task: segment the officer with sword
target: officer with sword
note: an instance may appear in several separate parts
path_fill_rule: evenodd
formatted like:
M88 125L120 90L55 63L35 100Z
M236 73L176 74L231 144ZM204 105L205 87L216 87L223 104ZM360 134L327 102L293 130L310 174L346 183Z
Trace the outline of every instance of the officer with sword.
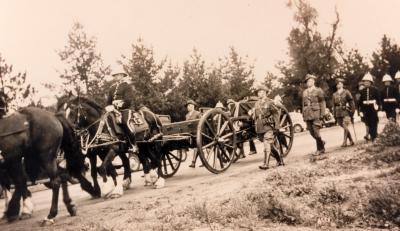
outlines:
M355 122L352 120L355 110L355 104L352 96L350 92L346 89L344 89L344 79L338 78L337 77L336 82L337 91L333 94L334 112L334 116L339 125L343 128L344 132L343 142L341 147L347 147L347 140L349 140L349 145L351 146L355 144L353 140L349 128L350 123Z

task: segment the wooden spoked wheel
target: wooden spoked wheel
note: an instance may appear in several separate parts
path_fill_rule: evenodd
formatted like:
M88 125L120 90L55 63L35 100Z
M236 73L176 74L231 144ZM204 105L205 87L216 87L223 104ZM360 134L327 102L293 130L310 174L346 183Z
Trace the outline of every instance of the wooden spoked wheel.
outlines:
M178 151L168 151L164 153L163 153L161 157L161 165L159 169L159 174L164 178L168 178L173 176L178 170L182 161L182 152Z
M279 151L283 157L286 157L289 153L291 149L293 144L294 134L294 129L292 121L290 117L289 113L285 107L281 106L279 106L280 114L280 129L275 132L274 137L274 141L275 147L280 150Z
M216 108L206 112L202 117L198 125L196 140L199 154L204 166L211 172L217 174L223 172L229 168L233 161L236 150L236 134L232 122L227 114L218 108Z

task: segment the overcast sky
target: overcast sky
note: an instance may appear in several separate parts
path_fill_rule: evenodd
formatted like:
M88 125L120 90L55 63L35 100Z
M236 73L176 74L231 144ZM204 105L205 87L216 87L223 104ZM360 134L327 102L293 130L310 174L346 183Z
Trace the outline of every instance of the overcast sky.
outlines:
M287 0L164 0L153 1L87 0L34 0L0 0L0 52L9 64L14 64L16 70L28 72L29 81L37 85L48 80L57 81L56 69L61 69L62 65L55 51L63 48L67 41L67 35L74 21L78 21L85 26L87 33L98 37L98 46L107 64L114 64L121 55L130 53L130 44L140 37L149 45L153 47L158 59L167 56L173 61L180 64L190 55L193 48L197 48L208 62L215 62L218 58L228 54L230 46L235 46L241 55L248 55L251 60L255 60L255 77L260 81L267 71L278 72L274 67L278 60L287 60L287 36L293 25L293 11L286 7ZM384 33L400 43L400 0L310 0L311 4L316 8L319 14L319 28L326 35L335 16L334 11L336 5L342 20L338 33L342 37L347 48L356 47L365 55L369 55L378 48L378 44Z

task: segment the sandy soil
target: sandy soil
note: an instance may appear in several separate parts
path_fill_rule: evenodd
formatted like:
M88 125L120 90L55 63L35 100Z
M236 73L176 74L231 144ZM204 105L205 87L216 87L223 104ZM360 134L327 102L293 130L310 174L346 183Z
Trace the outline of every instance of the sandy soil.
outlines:
M224 225L225 223L210 221L208 215L226 202L232 204L233 199L256 192L262 192L268 189L268 185L277 185L280 176L295 174L313 169L317 172L321 169L339 172L319 177L316 186L323 187L331 182L344 182L367 178L382 174L382 170L374 170L357 167L350 169L335 169L334 165L338 161L343 161L361 152L360 144L349 148L339 148L342 137L342 130L338 127L323 129L322 136L327 141L328 159L314 163L309 161L309 155L314 149L314 143L307 132L296 135L294 145L290 154L285 160L287 166L281 167L275 167L275 160L270 161L273 168L267 171L259 170L257 166L262 162L261 143L256 143L259 154L250 156L240 160L229 168L227 172L217 175L212 174L203 168L192 169L187 167L190 163L190 155L187 162L182 163L180 171L172 178L167 180L165 188L156 190L143 186L142 173L135 173L133 177L135 184L134 188L127 191L123 197L116 199L91 199L89 195L82 192L78 186L74 185L70 187L71 195L78 207L78 216L70 217L61 201L59 205L59 213L54 225L40 228L39 223L47 214L50 206L51 192L47 190L33 193L35 212L31 219L18 221L11 224L4 223L0 225L0 230L160 230L234 230L238 229L247 230L319 230L315 227L294 226L278 222L265 222L245 214L236 220L233 225ZM356 128L359 141L364 134L364 128L361 123L357 123ZM196 218L202 211L206 211L203 218ZM239 199L238 211L244 206ZM354 230L363 230L360 227L347 228ZM3 204L0 200L0 212L3 208ZM244 219L242 226L239 219ZM390 171L389 167L384 171Z

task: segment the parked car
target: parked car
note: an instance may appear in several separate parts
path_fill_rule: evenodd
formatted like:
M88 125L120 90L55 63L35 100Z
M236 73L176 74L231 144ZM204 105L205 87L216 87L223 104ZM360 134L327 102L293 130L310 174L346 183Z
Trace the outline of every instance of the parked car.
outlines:
M289 114L293 124L294 132L297 133L302 132L306 130L306 123L304 122L302 114L298 112L290 112Z

